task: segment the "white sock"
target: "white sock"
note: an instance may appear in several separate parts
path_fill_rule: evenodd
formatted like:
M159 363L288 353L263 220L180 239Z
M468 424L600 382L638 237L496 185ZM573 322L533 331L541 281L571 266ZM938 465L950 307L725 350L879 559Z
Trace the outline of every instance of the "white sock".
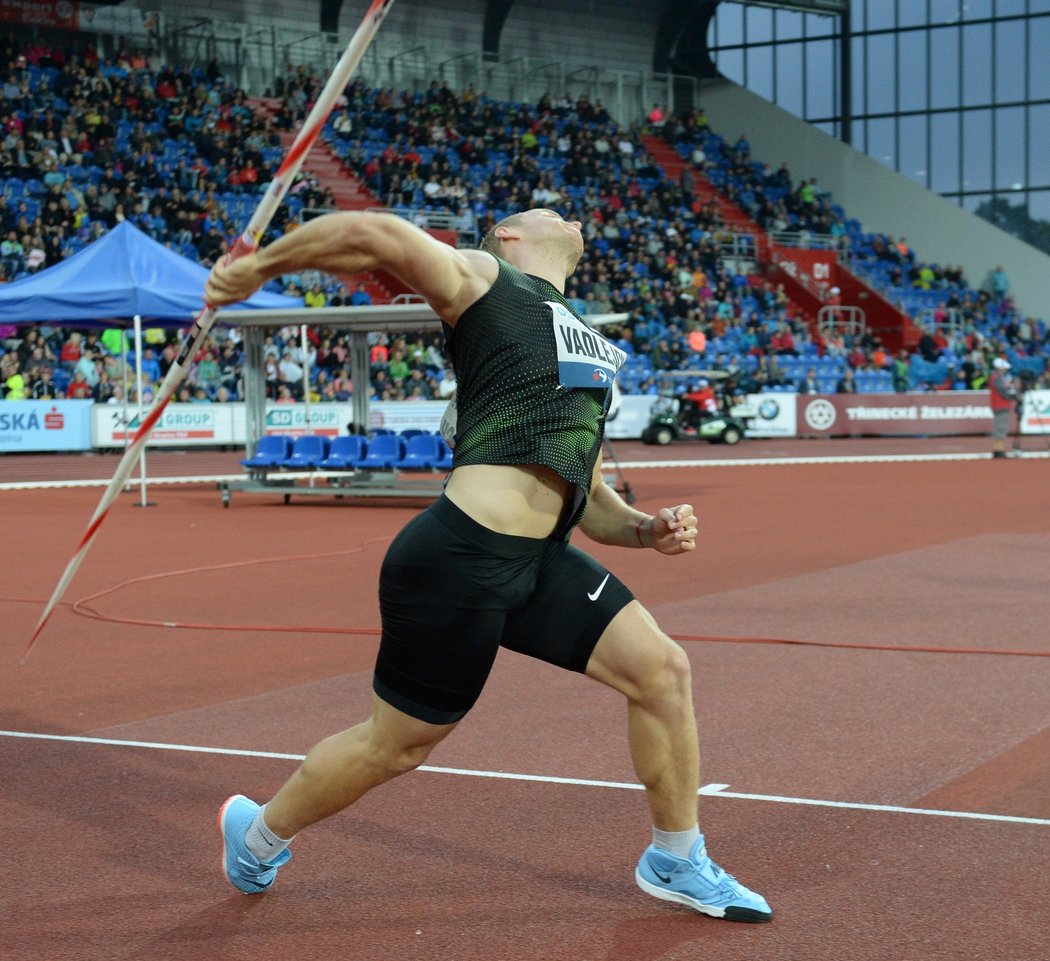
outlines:
M653 826L652 834L654 846L684 860L688 860L693 846L701 834L697 825L690 829L678 832L665 832Z
M264 817L266 805L262 805L245 835L245 843L249 851L261 862L269 862L289 846L292 839L283 839L279 837L266 825Z

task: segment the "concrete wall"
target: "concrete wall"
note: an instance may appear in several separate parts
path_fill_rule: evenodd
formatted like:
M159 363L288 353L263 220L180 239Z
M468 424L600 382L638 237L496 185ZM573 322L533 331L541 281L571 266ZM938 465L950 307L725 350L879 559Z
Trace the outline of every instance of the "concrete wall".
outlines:
M972 286L983 286L989 272L1001 263L1006 268L1016 303L1026 314L1050 319L1050 257L1019 240L730 81L716 80L702 83L702 102L713 129L732 143L743 133L752 146L752 156L775 167L786 161L794 182L815 176L821 189L830 191L835 202L844 208L848 216L860 221L865 231L905 238L919 260L945 264L962 264Z

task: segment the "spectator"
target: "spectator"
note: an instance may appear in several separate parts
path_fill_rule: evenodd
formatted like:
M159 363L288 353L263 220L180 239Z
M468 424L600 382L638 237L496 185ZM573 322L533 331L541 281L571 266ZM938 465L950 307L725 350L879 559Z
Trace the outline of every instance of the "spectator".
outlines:
M1005 444L1010 422L1017 400L1017 389L1014 379L1011 375L1010 363L1001 357L995 357L992 363L992 371L989 379L990 401L993 417L992 442L992 458L1003 458L1007 456Z
M197 362L194 373L194 383L200 388L209 393L219 386L222 378L220 367L212 350L205 350L201 359Z
M315 308L325 307L326 303L326 296L319 283L314 283L304 296L304 302L306 307Z
M905 392L909 389L910 383L910 369L909 356L907 351L903 349L898 352L893 364L892 376L894 390L899 393Z
M39 400L58 399L59 392L53 380L53 373L51 367L47 364L39 366L34 364L30 369L30 375L28 379L27 398Z
M990 275L990 285L993 298L996 302L1001 302L1007 295L1009 291L1010 283L1007 275L1002 265L998 265Z
M25 379L22 373L16 371L6 378L4 385L4 399L8 401L17 401L26 399L26 394Z
M797 389L800 394L816 394L821 392L819 386L814 367L809 367L805 376L798 381Z
M837 381L836 393L841 394L855 394L857 390L852 368L846 367L843 371L841 378Z
M73 378L66 392L67 399L92 399L94 395L92 387L87 381L82 371L78 370L74 374Z
M283 354L278 367L281 385L287 386L294 393L298 393L301 387L303 379L303 368L294 360L290 350L286 350Z

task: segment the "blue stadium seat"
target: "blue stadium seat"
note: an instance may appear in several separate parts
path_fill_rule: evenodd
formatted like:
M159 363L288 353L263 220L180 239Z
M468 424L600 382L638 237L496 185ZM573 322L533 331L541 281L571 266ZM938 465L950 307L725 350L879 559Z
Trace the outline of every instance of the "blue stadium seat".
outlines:
M259 439L255 452L251 457L240 460L241 465L253 470L263 470L281 467L290 454L292 442L290 436L275 434L273 435L266 435Z
M453 452L444 439L439 437L440 449L440 455L433 465L435 470L444 471L450 471L453 466Z
M337 436L331 442L328 454L320 464L322 470L346 470L358 467L367 453L367 439L361 435L352 434Z
M407 441L404 453L393 465L396 469L419 470L431 470L442 455L441 446L442 441L439 435L424 433L420 433L410 437Z
M313 470L318 469L328 453L329 442L327 438L319 435L303 435L294 440L290 456L280 466L293 470Z
M384 434L372 439L369 443L367 453L360 465L361 469L384 470L392 469L394 465L405 453L406 443L403 439L395 434Z

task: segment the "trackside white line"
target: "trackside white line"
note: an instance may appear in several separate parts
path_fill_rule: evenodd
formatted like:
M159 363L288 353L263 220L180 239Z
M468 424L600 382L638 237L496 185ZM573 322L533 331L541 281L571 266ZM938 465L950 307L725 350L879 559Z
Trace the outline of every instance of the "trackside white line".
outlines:
M165 743L66 735L58 735L0 730L0 737L6 737L67 742L111 746L210 754L292 760L299 761L304 759L306 755L211 747L205 746Z
M857 455L795 457L786 457L686 460L621 461L619 465L622 469L659 469L679 467L737 467L869 463L881 463L986 460L991 456L987 453L960 452L956 453ZM1050 458L1050 452L1029 451L1022 454L1019 459ZM612 465L606 463L604 468L609 469Z
M701 787L698 793L704 796L856 810L1050 826L1050 819L917 808L732 792L727 790L728 784L712 783ZM301 761L306 755L166 743L0 730L0 737L40 740L220 755ZM631 790L643 790L642 785L633 783L559 777L429 766L420 766L419 771L463 776Z
M871 804L791 797L722 791L711 791L702 789L701 793L713 796L809 806L840 808L865 811L912 814L929 816L1050 826L1050 819L1044 819L1016 816L905 807L900 806Z
M0 491L75 488L89 488L108 487L109 479L71 480L5 482L0 484ZM149 486L188 484L205 484L240 481L246 478L242 473L233 475L204 475L169 477L150 477L146 479ZM127 492L136 492L140 486L137 478L128 482Z
M710 467L739 467L832 464L987 460L990 454L977 452L959 452L957 453L858 455L687 460L621 461L618 466L623 470ZM109 486L109 479L91 479L87 480L30 481L0 482L0 491L72 488L96 488ZM146 480L151 486L167 485L225 483L247 480L246 474L228 475L202 475L171 477L151 477ZM1019 455L1019 459L1050 458L1049 451L1026 451ZM309 474L281 474L283 480L310 476ZM134 478L128 481L128 492L134 492L139 482ZM614 465L606 464L608 470Z

